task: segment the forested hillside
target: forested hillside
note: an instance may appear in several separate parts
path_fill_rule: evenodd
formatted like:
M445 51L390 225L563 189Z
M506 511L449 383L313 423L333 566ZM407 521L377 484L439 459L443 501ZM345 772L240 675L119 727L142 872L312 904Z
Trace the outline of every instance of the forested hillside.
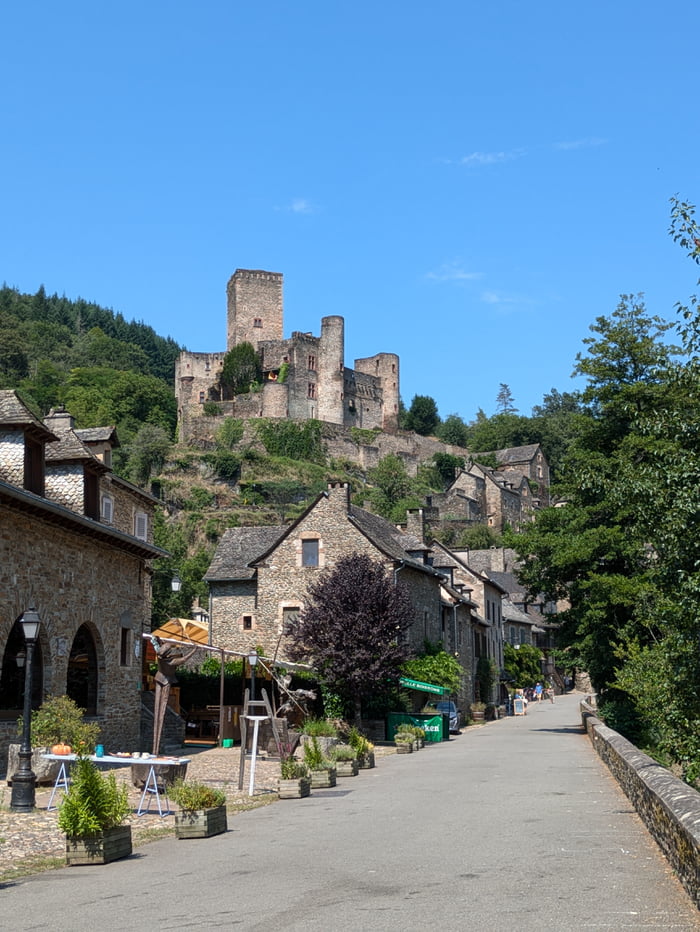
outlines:
M134 481L144 481L142 458L143 446L155 443L161 447L174 439L176 424L176 406L172 385L175 360L181 349L172 339L160 337L147 324L126 320L121 314L80 299L74 301L55 295L48 296L42 286L35 295L27 295L5 285L0 290L0 388L17 388L42 416L52 407L62 404L73 414L79 427L116 425L122 446L115 454L115 470Z

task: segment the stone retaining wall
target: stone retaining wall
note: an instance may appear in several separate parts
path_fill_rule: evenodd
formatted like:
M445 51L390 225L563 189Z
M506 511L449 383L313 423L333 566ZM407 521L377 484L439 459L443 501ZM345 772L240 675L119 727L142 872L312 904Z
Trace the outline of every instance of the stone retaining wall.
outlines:
M583 724L597 753L606 764L635 808L693 900L700 909L700 793L684 783L616 732L602 723L596 716L596 710L587 700L580 703Z

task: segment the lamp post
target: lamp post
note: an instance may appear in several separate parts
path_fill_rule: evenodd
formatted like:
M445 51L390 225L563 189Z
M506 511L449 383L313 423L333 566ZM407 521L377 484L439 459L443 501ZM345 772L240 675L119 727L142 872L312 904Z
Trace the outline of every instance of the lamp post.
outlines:
M40 618L34 607L31 607L24 613L20 622L24 634L26 646L26 655L24 691L23 724L22 742L19 753L19 769L12 777L11 810L21 812L31 812L35 806L35 794L36 776L31 769L32 748L31 743L32 664L34 648L38 635L40 624Z
M258 655L257 650L253 647L248 656L248 661L250 666L251 676L251 701L255 701L255 671L258 660Z
M174 593L178 593L181 588L181 580L178 573L175 572L171 580L171 589Z

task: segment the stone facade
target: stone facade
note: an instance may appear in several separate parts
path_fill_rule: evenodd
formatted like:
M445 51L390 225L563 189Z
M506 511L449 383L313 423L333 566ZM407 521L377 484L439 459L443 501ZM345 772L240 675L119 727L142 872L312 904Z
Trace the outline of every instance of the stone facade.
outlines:
M476 669L480 657L486 657L492 660L499 671L503 668L503 600L506 592L501 586L467 564L468 551L452 550L435 541L432 545L432 562L435 567L447 576L452 586L461 592L465 592L475 605L476 611L474 617L471 634L472 643L470 652L472 680L476 683ZM494 684L492 695L479 697L482 701L489 702L499 701L498 685ZM473 694L470 699L476 698Z
M228 283L227 351L244 341L255 347L263 361L263 384L260 392L231 399L224 398L219 381L225 353L182 353L177 361L175 379L180 439L186 443L194 437L204 401L215 401L220 404L222 413L239 417L289 418L303 420L312 418L349 427L397 429L400 396L398 355L384 353L356 360L354 369L346 368L344 360L344 318L335 315L322 318L320 338L309 333L294 332L289 339L283 339L283 276L276 273L238 269Z
M471 671L471 601L459 592L428 562L429 548L415 531L421 530L415 517L411 526L402 529L351 504L347 484L331 484L295 523L285 528L231 528L224 533L205 578L210 586L212 639L217 646L243 653L258 645L270 656L285 657L285 628L305 606L308 587L323 569L331 567L341 558L353 554L365 554L384 565L388 575L408 588L413 609L410 643L419 652L427 639L459 654L465 668ZM467 699L470 682L466 680L459 699Z
M17 736L16 721L23 699L24 675L18 670L15 658L24 645L18 619L32 605L41 618L39 641L35 651L33 704L38 706L45 695L69 694L101 725L101 741L111 749L136 749L140 745L142 633L149 630L151 602L150 560L164 553L126 528L129 522L120 517L108 525L85 513L85 496L75 493L76 475L106 476L109 469L87 454L82 472L73 461L65 472L59 457L50 458L52 478L44 497L28 490L19 481L15 457L6 457L8 450L17 451L16 435L42 440L43 446L66 444L71 427L55 432L42 427L14 392L0 391L0 655L3 659L0 680L0 760L4 760L8 743ZM126 483L114 515L141 509L151 527L155 500L139 490L129 504ZM13 443L2 442L11 420L22 421L13 430ZM64 489L60 485L60 476L68 475ZM78 449L78 437L69 440Z

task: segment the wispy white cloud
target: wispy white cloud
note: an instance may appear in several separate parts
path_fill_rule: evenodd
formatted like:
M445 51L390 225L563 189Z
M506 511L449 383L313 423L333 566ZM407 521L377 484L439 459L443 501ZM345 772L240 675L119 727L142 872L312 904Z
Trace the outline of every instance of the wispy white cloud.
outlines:
M517 306L530 306L534 303L532 300L519 295L511 294L507 294L492 290L486 290L481 293L480 298L483 303L490 305L497 309L506 310L510 310Z
M425 276L428 279L439 282L447 282L454 281L458 282L479 279L482 273L476 272L471 272L464 269L461 261L456 260L451 262L442 264L437 270L427 272Z
M607 140L599 137L588 137L582 139L558 142L554 145L556 149L568 151L577 149L597 147L606 144Z
M318 212L318 208L307 199L298 197L300 198L293 198L290 202L285 205L276 207L275 210L301 214L310 214Z
M498 151L488 152L476 151L462 157L458 161L459 164L467 166L486 166L505 163L522 157L526 154L526 150L521 148L507 151Z
M292 201L288 209L295 213L310 213L314 212L314 208L310 202L303 198L294 198Z

